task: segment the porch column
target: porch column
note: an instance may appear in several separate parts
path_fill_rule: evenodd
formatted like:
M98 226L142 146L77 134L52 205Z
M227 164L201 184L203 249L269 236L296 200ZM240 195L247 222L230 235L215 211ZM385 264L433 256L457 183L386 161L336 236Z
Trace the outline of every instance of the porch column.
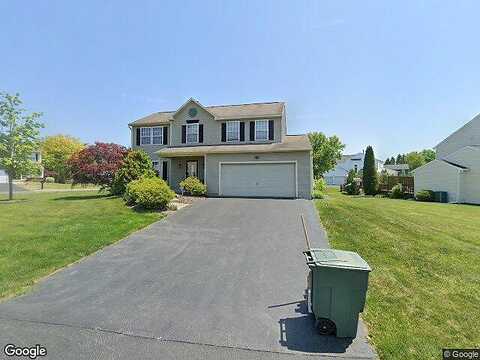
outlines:
M204 157L204 184L207 185L207 154L205 154Z

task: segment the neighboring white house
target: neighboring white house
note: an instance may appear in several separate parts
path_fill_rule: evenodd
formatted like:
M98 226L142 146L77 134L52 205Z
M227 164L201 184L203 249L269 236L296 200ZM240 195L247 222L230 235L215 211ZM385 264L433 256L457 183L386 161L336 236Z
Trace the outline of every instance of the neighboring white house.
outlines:
M414 170L415 182L415 193L421 190L445 191L448 192L448 202L480 204L480 114L479 114L436 146L436 159Z
M337 163L334 169L324 174L324 178L327 185L341 185L345 183L348 175L348 172L353 169L358 172L363 169L364 159L364 152L348 155L342 155L342 157ZM377 171L383 171L383 161L376 159L376 167Z

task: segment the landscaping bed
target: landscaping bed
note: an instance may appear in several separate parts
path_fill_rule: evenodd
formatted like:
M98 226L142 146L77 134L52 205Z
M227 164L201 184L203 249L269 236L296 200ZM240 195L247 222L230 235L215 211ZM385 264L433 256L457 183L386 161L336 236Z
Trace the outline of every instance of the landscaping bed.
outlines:
M427 203L372 197L342 195L337 189L327 188L328 199L315 201L321 220L327 231L331 245L335 248L357 251L372 267L366 309L362 316L368 325L371 340L382 359L439 359L442 348L475 348L480 342L480 261L480 233L479 228L480 206Z

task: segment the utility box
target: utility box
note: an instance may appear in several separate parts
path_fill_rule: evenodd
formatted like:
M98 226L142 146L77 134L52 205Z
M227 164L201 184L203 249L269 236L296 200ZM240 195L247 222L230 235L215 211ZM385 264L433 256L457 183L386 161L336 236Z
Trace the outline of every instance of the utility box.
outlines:
M368 279L371 269L367 262L354 252L329 249L311 249L304 252L307 265L310 269L309 279L310 285L310 304L316 320L316 326L321 334L326 335L334 334L338 337L356 337L359 313L363 312L368 284Z
M435 202L446 203L448 202L448 192L442 191L436 191L435 193L434 191L434 196Z

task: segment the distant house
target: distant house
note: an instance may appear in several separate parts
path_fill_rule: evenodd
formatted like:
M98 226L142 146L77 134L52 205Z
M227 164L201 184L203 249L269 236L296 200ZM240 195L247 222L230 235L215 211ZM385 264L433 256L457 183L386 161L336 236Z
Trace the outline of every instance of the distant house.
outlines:
M385 170L386 170L388 175L403 176L407 176L409 173L409 165L407 164L391 164L389 165L383 165L384 169Z
M31 154L31 160L35 162L36 163L41 164L41 151L37 151ZM8 183L8 175L5 169L0 169L0 184L4 183ZM40 175L30 175L28 174L19 176L21 180L22 179L26 177L37 176L43 177L44 175L44 170L42 166L40 166Z
M345 183L348 175L348 172L353 169L357 172L363 169L364 159L364 152L348 155L342 155L342 157L337 163L334 169L324 174L324 178L327 185L341 185ZM377 171L383 170L384 166L384 162L380 160L376 159L376 165Z
M467 203L480 204L480 114L446 138L435 147L436 151L436 159L414 170L415 184L415 192L422 190L444 191L448 193L448 201L458 203Z

